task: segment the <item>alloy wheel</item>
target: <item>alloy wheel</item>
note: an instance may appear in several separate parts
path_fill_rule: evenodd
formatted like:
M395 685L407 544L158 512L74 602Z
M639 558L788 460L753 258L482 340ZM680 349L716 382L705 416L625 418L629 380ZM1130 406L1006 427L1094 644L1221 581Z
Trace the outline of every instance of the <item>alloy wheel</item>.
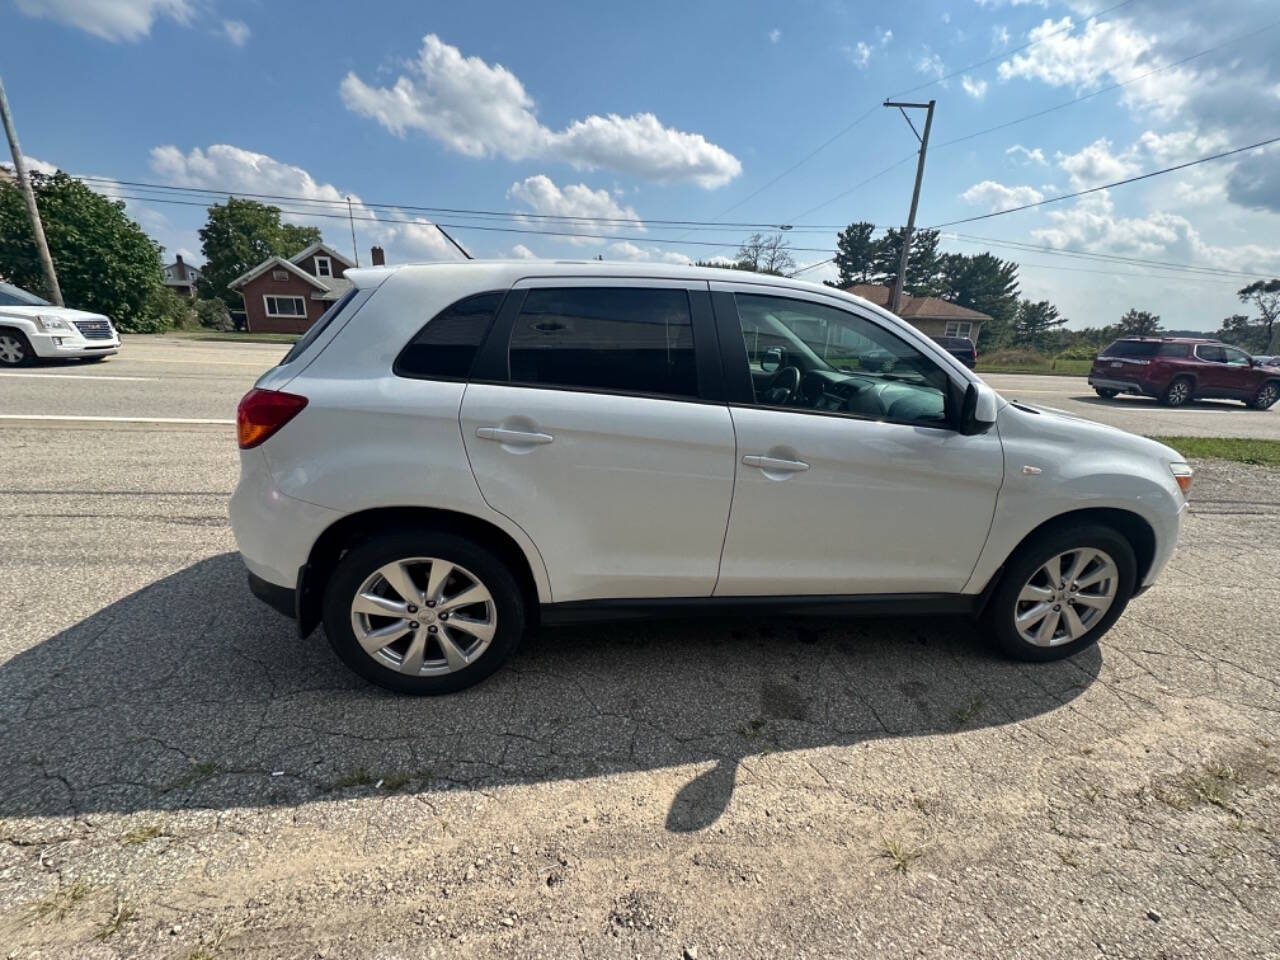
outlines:
M16 366L24 361L25 355L24 345L16 337L6 334L0 334L0 363Z
M1082 547L1058 554L1039 567L1022 588L1015 603L1014 620L1019 637L1034 646L1051 647L1073 642L1083 636L1106 615L1116 598L1119 576L1118 568L1111 556L1099 549Z
M1280 389L1273 383L1268 383L1262 387L1256 399L1256 405L1261 409L1266 409L1275 403L1280 393Z
M440 558L412 557L384 564L366 578L350 604L351 623L355 638L365 652L380 664L410 676L437 676L461 671L481 657L491 644L497 629L497 610L492 594L475 574L463 567Z
M1178 406L1184 404L1189 399L1190 393L1190 386L1186 380L1177 380L1169 387L1168 398L1169 405Z

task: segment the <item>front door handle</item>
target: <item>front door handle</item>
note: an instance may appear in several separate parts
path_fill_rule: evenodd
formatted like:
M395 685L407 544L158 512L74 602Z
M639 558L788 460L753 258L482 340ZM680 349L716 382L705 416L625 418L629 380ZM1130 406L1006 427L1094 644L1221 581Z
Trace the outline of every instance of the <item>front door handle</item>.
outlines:
M501 427L479 427L476 431L476 436L481 439L492 440L503 444L520 445L541 445L553 443L553 436L545 433L506 429Z
M797 460L781 459L767 456L755 455L747 455L742 458L743 464L759 468L767 472L803 472L809 470L810 466L807 462Z

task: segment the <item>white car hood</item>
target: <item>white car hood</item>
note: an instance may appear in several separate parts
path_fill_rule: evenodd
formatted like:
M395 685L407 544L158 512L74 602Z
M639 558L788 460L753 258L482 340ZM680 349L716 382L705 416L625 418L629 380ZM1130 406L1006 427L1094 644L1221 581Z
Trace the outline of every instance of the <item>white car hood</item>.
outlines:
M1120 428L1090 420L1067 411L1017 400L1010 400L1008 406L1001 411L1011 409L1020 413L1029 429L1035 432L1037 425L1042 429L1068 431L1077 442L1137 451L1143 451L1152 456L1167 461L1182 461L1184 457L1175 450L1157 441L1131 433ZM1027 417L1027 411L1035 411L1031 416Z
M0 317L6 316L34 321L37 316L48 316L70 321L105 320L110 321L105 315L63 307L49 306L18 306L0 305Z

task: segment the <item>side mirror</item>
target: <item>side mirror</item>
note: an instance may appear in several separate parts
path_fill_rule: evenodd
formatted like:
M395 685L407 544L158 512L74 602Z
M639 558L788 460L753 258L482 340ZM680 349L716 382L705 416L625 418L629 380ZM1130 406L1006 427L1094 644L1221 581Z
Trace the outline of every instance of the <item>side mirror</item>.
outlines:
M967 386L961 406L958 427L960 433L966 435L974 435L986 432L997 422L997 398L995 393L988 385L971 382Z
M773 373L782 367L783 353L781 347L772 347L767 349L761 357L761 368L766 373Z

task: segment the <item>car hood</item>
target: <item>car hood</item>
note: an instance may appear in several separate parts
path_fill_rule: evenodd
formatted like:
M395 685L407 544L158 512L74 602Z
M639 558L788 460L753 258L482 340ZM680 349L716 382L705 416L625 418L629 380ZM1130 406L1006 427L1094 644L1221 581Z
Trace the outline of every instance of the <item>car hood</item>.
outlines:
M1028 428L1034 431L1040 430L1062 434L1070 434L1073 440L1095 447L1113 447L1135 452L1142 452L1154 458L1169 462L1184 461L1185 457L1173 448L1154 440L1131 433L1122 429L1083 418L1064 410L1007 398L1009 403L1001 410L1002 416L1006 410L1026 419Z
M0 317L14 317L34 321L37 316L45 316L54 317L70 321L106 320L110 323L109 318L104 315L65 307L47 306L16 306L0 305Z

